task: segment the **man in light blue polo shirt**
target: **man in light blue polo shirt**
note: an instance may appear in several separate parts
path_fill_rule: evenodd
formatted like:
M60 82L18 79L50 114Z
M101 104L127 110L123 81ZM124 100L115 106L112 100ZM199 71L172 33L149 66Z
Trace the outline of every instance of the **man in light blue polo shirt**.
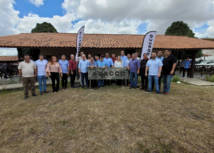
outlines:
M157 94L160 94L159 84L158 80L159 82L159 78L161 75L162 67L163 65L161 61L161 60L156 59L156 53L152 53L152 59L151 59L147 62L146 67L145 76L147 76L147 73L149 69L149 74L148 78L149 82L149 91L147 92L151 92L152 90L152 83L154 79L155 82L156 90Z
M44 91L44 93L48 93L46 90L46 67L48 63L48 61L46 60L44 60L44 55L42 54L39 55L39 60L36 61L35 64L37 68L37 74L39 82L39 85L40 95L42 95ZM43 91L42 88L42 82L43 84Z
M109 57L109 53L106 53L106 57L103 59L107 64L108 67L114 67L113 60Z
M156 59L162 60L161 61L163 64L164 57L162 55L162 51L158 51ZM161 89L161 84L162 76L162 72L161 75L159 78L159 89ZM154 87L154 83L153 81L152 90Z
M84 77L85 79L87 89L89 87L88 84L88 70L87 63L88 65L88 60L86 60L86 56L84 53L82 56L82 60L80 60L78 65L79 73L81 76L82 88L84 88Z
M114 67L114 65L113 60L109 57L109 53L106 53L106 57L102 60L106 62L108 67ZM111 80L106 80L105 83L105 85L110 85L111 84Z
M191 59L190 61L188 56L187 58L184 62L184 63L183 67L184 65L183 72L183 77L185 77L185 71L187 71L187 77L189 77L191 64Z
M66 56L63 54L61 57L61 61L60 59L58 63L60 64L62 71L63 74L62 79L62 88L65 89L67 88L67 77L69 74L69 63L67 59L66 61Z
M108 65L107 64L103 59L103 55L101 55L100 58L101 59L97 61L97 66L101 68L106 68ZM98 89L100 87L104 87L104 80L99 80L98 83Z
M126 65L127 56L124 55L124 51L121 51L121 57L120 55L121 59L121 60L123 63L123 67L127 66Z

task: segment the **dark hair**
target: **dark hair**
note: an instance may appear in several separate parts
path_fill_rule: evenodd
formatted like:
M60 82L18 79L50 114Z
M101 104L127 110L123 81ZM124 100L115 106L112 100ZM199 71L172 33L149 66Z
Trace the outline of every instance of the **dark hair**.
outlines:
M24 57L27 56L32 57L27 54L25 54Z
M43 56L44 58L44 54L40 53L39 56Z
M65 54L62 54L61 57L63 56L67 57L66 56Z
M147 56L147 53L142 54L145 55L146 54Z

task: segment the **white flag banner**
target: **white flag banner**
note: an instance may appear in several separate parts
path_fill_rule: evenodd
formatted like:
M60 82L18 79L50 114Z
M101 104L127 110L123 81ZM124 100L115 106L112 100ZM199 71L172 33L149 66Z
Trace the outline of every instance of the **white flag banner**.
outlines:
M147 33L144 37L142 48L141 59L143 59L143 54L146 53L148 58L150 59L150 58L152 51L155 39L157 32L155 31L151 31Z
M76 51L77 49L76 56L76 61L78 61L78 55L81 48L82 43L84 34L84 30L85 26L84 26L80 28L77 35L77 40Z

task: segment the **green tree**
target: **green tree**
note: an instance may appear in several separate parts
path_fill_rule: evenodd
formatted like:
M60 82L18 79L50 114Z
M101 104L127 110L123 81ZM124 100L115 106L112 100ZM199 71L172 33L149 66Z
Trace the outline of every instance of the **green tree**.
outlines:
M168 27L165 33L165 35L170 35L181 36L194 37L195 35L192 30L191 30L187 24L182 21L176 21L178 22L173 22L170 27Z
M44 22L41 24L37 23L36 27L33 29L32 29L31 33L39 33L43 32L48 33L58 33L54 26L52 24L45 22Z

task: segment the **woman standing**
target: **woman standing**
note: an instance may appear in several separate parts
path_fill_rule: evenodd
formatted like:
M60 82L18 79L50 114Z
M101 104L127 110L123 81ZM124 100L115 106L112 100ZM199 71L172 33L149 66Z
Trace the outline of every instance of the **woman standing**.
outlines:
M52 89L54 93L59 92L59 74L62 78L62 70L58 62L57 63L57 58L54 56L52 56L50 61L47 65L46 73L47 71L52 81ZM56 87L55 84L55 79L57 82Z
M114 64L114 67L117 68L121 67L122 69L123 65L123 62L121 61L121 57L119 56L118 55L117 59ZM117 80L117 85L120 85L118 86L122 85L122 80Z

